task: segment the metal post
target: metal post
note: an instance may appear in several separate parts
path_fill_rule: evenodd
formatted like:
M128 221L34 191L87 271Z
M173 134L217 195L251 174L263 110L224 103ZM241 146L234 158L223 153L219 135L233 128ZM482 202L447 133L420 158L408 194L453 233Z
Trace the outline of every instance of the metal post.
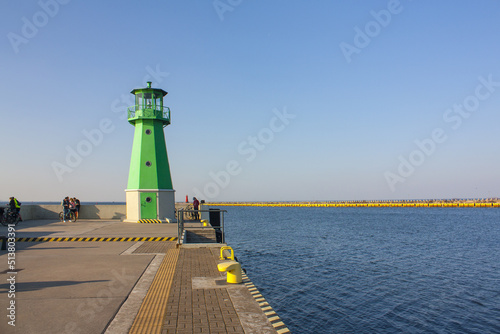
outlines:
M177 221L178 219L178 237L177 244L179 244L181 243L181 239L183 230L183 216L184 214L183 209L180 209L177 214L178 214Z
M221 242L224 243L225 243L225 238L224 221L224 212L222 211L220 212L221 216L221 226L222 238Z

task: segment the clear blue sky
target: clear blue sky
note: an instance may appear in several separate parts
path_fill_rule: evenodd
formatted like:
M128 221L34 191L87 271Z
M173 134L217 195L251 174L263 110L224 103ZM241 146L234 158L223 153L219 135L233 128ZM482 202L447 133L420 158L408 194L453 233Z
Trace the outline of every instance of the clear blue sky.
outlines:
M177 202L196 195L206 200L323 200L500 197L500 44L498 40L500 1L346 1L223 0L123 1L32 0L28 1L4 1L1 5L1 128L0 201L14 195L22 201L54 201L67 195L79 197L83 201L124 201L134 129L124 118L132 89L146 86L146 80L169 92L166 101L172 112L172 124L164 130ZM94 134L92 143L85 134Z

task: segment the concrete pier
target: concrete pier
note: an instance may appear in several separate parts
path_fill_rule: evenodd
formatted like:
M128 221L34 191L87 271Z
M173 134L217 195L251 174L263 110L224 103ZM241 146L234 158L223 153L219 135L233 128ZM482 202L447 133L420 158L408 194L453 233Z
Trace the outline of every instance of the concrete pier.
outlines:
M217 270L220 245L199 245L188 247L176 247L177 224L146 224L126 223L119 220L79 220L75 223L65 223L53 220L30 220L19 223L15 228L15 251L0 251L0 333L190 333L288 333L287 328L245 275L242 284L230 284L226 282L225 275ZM15 318L15 327L8 324L8 312ZM9 268L9 254L15 254L15 263ZM0 235L7 235L7 227L0 226ZM13 311L6 310L10 305L14 305Z

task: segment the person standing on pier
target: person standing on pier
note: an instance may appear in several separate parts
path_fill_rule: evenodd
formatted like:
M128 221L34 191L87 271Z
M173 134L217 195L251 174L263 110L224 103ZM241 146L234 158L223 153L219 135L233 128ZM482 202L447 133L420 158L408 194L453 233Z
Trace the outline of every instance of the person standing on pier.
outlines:
M75 218L78 219L79 215L80 205L81 207L80 200L75 197L74 200L76 205Z
M65 197L62 202L63 210L63 221L66 222L66 218L68 214L69 216L69 206L70 204L69 197ZM72 220L68 221L71 222L71 221Z
M69 201L69 209L75 216L75 222L76 220L76 203L74 198L70 198Z
M193 197L193 205L194 211L195 209L194 216L195 220L198 220L199 219L199 215L198 211L199 207L199 202L197 198L195 197Z

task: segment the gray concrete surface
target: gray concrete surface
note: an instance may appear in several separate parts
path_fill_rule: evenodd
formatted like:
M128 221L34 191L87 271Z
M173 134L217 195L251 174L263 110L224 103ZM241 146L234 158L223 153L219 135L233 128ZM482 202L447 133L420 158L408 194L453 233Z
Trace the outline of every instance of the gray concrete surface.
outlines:
M154 254L127 255L126 250L135 245L135 242L47 242L43 243L25 242L17 242L15 246L15 275L7 274L8 268L8 251L0 251L0 333L73 333L101 333L112 319L154 257ZM19 223L16 227L16 237L48 237L65 236L69 237L94 236L116 237L123 236L147 237L152 236L177 236L177 226L173 224L148 224L124 223L117 221L104 221L80 220L72 224L51 220L33 220ZM10 301L15 301L15 327L8 325L7 311ZM15 297L9 298L10 283L6 280L11 276L15 276ZM5 235L8 227L0 226L0 235Z
M160 237L177 237L177 224L149 224L127 223L116 220L85 220L81 219L71 223L67 222L65 223L58 220L32 220L21 222L17 225L17 237L102 237L106 236L113 237L147 237L151 236ZM0 227L0 235L2 230Z

